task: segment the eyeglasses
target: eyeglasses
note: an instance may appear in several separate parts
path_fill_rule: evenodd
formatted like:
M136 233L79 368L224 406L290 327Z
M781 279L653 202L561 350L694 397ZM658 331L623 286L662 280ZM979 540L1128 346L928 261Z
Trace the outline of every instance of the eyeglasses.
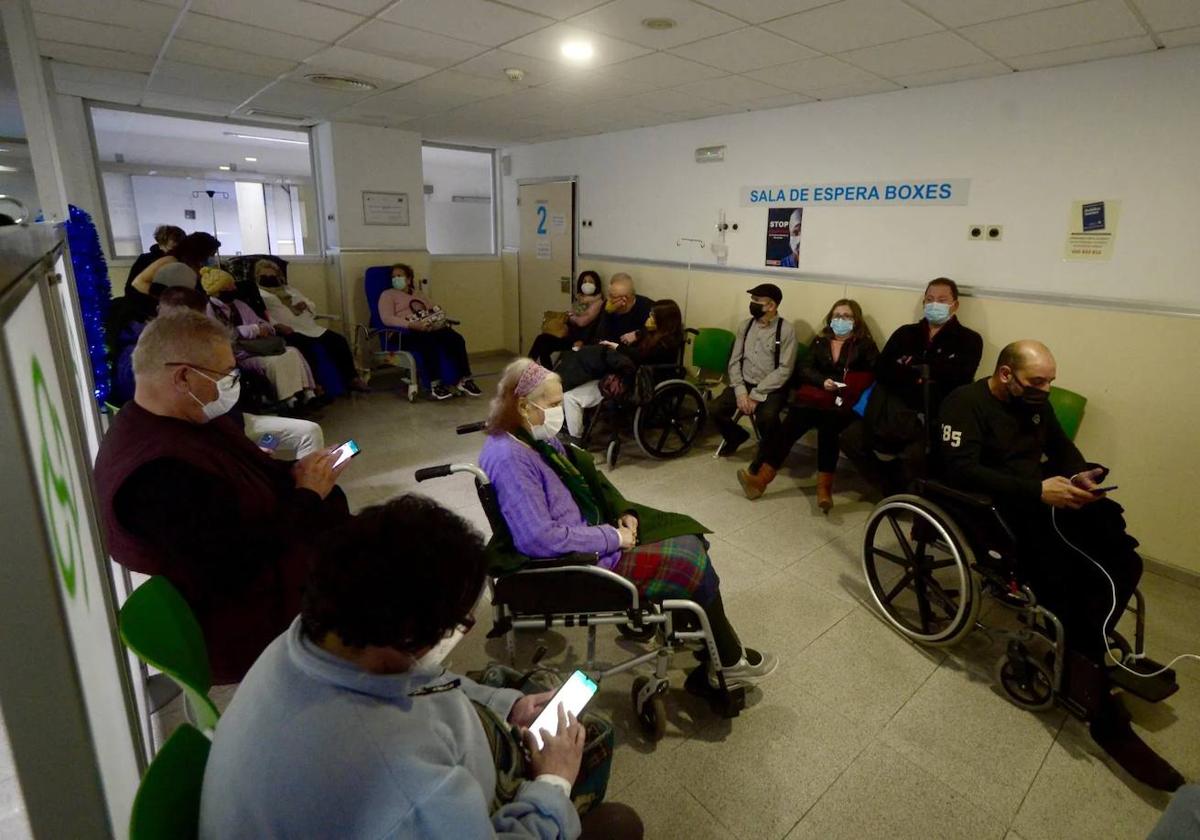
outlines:
M241 372L239 368L235 367L233 369L225 371L220 371L208 368L188 362L169 362L164 364L166 367L179 366L191 368L198 371L215 374L218 380L232 377L230 385L237 384L240 380Z

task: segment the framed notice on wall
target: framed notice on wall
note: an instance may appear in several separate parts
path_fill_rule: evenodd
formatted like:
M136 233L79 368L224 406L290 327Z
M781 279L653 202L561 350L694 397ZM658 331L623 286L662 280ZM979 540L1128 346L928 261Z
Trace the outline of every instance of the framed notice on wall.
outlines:
M362 196L363 204L364 224L371 225L409 226L409 214L408 193L379 192L363 191Z

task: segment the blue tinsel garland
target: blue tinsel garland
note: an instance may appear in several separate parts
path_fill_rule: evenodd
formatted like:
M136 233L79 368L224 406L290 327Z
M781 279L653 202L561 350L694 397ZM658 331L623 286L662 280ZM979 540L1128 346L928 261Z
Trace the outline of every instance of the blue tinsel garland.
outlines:
M66 224L66 233L93 376L94 394L101 411L110 392L111 377L105 340L105 325L111 301L111 288L107 267L96 228L89 214L72 204L69 209L69 220Z

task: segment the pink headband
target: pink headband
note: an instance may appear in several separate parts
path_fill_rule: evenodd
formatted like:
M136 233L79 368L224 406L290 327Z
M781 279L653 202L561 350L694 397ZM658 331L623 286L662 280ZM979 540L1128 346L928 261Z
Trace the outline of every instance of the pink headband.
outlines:
M532 362L524 370L515 387L515 394L519 397L525 397L535 391L550 374L548 370L536 362Z

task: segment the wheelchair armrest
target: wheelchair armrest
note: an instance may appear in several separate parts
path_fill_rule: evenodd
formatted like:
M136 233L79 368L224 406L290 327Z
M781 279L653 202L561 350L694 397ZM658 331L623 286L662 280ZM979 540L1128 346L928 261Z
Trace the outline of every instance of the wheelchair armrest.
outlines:
M930 479L920 479L917 483L919 493L947 498L979 510L989 510L994 507L992 498L984 494L974 493L960 490Z
M533 559L526 565L521 570L536 569L544 569L585 566L594 566L599 561L596 554L573 553L553 558L541 558Z

